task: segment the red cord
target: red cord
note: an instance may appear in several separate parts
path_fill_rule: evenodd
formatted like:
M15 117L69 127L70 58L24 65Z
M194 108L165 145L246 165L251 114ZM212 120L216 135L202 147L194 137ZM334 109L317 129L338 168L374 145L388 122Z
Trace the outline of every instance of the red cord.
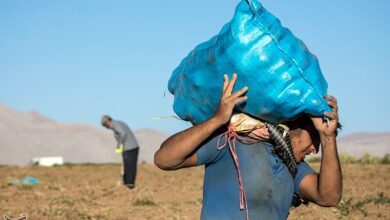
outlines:
M217 150L221 150L227 146L228 144L229 146L230 152L234 160L235 166L237 170L238 179L239 183L240 197L240 210L246 210L246 220L249 220L249 217L248 208L245 190L243 185L242 180L240 169L238 156L237 156L235 143L238 137L237 133L235 131L234 127L230 126L229 126L227 131L219 136L217 144ZM220 146L220 141L224 136L224 144Z

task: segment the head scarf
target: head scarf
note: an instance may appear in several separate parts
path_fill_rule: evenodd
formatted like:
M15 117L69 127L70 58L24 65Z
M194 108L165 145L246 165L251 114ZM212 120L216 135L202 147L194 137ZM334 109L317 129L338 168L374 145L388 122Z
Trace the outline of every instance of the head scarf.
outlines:
M256 143L260 141L270 141L274 142L273 153L280 157L285 164L288 168L292 176L295 177L297 168L297 163L296 163L290 140L288 133L288 127L284 125L277 125L262 121L258 119L253 118L246 114L242 113L238 113L233 115L230 121L230 128L236 132L238 140L244 143L251 144Z

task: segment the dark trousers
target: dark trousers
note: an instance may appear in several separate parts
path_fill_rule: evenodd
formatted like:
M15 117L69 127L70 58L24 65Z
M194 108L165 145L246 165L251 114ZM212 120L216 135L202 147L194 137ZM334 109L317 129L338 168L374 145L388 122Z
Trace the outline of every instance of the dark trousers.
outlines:
M138 147L136 148L131 150L127 150L122 152L123 159L124 173L123 177L123 181L125 185L135 185L135 182L137 170L137 164L139 149Z

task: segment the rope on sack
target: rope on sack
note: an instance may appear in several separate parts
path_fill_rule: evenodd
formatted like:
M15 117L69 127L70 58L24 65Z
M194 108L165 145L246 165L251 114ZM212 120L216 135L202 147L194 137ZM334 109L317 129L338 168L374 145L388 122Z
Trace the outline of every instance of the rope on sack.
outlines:
M234 160L234 162L237 172L239 185L240 203L240 210L244 210L245 208L246 214L246 220L249 220L249 215L247 202L246 195L241 175L240 168L239 160L236 152L236 148L235 143L238 137L238 136L233 126L229 126L227 131L219 136L217 144L217 150L221 150L225 148L228 144L230 152ZM220 146L220 142L223 137L224 139L224 144Z

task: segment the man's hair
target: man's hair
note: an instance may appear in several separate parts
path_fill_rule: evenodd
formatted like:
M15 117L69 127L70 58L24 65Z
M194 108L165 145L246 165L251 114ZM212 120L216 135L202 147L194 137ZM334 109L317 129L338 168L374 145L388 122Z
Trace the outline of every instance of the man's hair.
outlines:
M112 121L112 119L109 115L106 115L102 116L101 120L101 124L104 125L104 122L107 121Z
M289 127L290 130L294 130L298 128L302 128L306 126L312 125L314 126L309 116L308 115L304 115L294 120L288 121L285 122L286 126Z
M290 121L285 122L285 125L289 128L290 134L290 136L295 136L296 134L300 134L302 128L310 132L312 136L313 136L319 139L319 134L317 130L315 128L313 123L308 115L303 115L297 119Z
M301 129L304 129L309 131L311 136L319 139L319 134L314 125L309 115L306 114L292 121L286 121L284 124L288 127L290 131L290 135L294 136L295 134L299 134L301 131ZM337 125L336 136L338 133L340 129L341 131L342 126L338 121L338 127Z

